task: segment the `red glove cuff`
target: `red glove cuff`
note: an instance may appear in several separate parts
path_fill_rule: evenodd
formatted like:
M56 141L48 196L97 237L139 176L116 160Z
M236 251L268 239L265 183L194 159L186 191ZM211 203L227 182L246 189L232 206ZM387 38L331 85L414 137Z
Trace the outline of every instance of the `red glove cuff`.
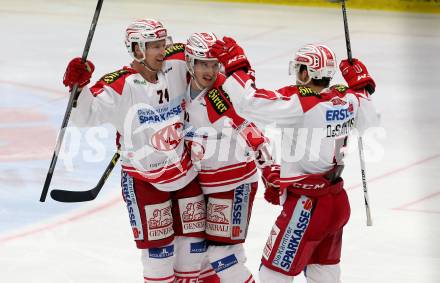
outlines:
M78 84L79 88L83 87L89 83L93 72L95 68L94 64L90 61L82 62L81 58L78 57L71 60L68 65L65 72L63 80L63 84L71 89L74 84Z
M247 72L250 68L249 62L242 48L236 43L234 39L227 37L223 37L223 41L219 40L212 46L210 51L212 55L218 59L220 63L222 63L225 68L226 75L229 75L236 71L241 69Z
M367 69L363 63L357 59L353 58L351 63L346 59L341 61L339 68L341 72L349 87L355 90L364 88L372 94L374 91L376 86L375 82L371 77Z

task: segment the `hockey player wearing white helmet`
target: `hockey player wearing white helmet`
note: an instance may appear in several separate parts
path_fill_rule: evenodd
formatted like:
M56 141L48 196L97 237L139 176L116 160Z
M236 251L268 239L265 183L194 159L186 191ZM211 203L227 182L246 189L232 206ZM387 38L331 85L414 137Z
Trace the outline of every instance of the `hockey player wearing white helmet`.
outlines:
M220 71L221 67L217 59L210 54L210 47L218 40L214 33L194 33L189 38L185 47L186 64L190 77L186 98L187 122L189 131L187 135L192 149L193 162L198 164L199 173L198 178L207 201L206 236L208 243L208 261L212 267L203 270L198 282L219 282L212 273L213 268L221 282L241 283L255 282L251 273L245 265L246 259L243 244L246 238L258 181L257 168L263 168L270 167L271 159L269 154L267 140L254 124L247 121L237 114L222 86L226 78Z
M231 38L225 38L213 45L211 52L225 67L228 78L223 84L223 88L229 95L239 114L251 120L266 124L274 122L283 129L279 183L279 187L269 187L265 193L265 199L271 203L283 206L283 210L275 222L263 251L262 262L259 275L261 283L290 283L297 274L304 271L308 283L340 283L340 271L339 264L341 253L343 227L349 219L350 207L341 176L343 165L344 150L347 145L347 137L355 127L361 131L376 123L376 115L370 96L376 85L364 65L359 60L353 60L353 66L344 59L339 66L344 77L348 83L348 87L341 85L330 86L330 82L336 71L337 60L334 53L329 47L319 44L309 44L299 49L290 66L290 72L296 75L297 84L281 88L275 91L256 88L252 78L245 71L251 66L241 47ZM300 156L295 155L299 148L304 153Z
M204 238L206 206L200 186L195 180L197 173L194 169L190 156L183 141L184 107L184 94L187 86L186 69L183 44L175 44L166 48L167 31L159 21L148 19L136 20L126 28L125 45L133 60L130 65L103 76L94 86L88 87L93 70L93 64L89 61L83 64L79 58L74 59L68 64L63 83L70 87L77 82L82 89L78 101L78 107L72 111L72 121L79 126L95 126L110 122L118 131L117 142L122 154L122 193L127 206L129 218L137 248L141 249L144 282L195 282L200 272L201 261L205 257L206 245Z

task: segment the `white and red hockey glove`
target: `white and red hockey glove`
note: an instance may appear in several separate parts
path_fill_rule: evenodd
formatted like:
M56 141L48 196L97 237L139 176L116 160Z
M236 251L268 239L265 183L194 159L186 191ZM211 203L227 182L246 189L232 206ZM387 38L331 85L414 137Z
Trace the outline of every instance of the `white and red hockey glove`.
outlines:
M271 165L273 166L268 166L262 169L262 180L266 188L264 194L265 200L272 204L276 205L280 205L282 202L283 192L280 187L280 165Z
M210 50L212 56L216 57L219 61L225 68L225 72L227 76L233 73L238 70L244 70L246 73L250 68L250 64L242 48L238 45L234 39L224 36L223 41L217 40Z
M93 72L95 68L93 63L90 61L82 62L79 57L73 59L69 62L64 75L63 84L72 91L73 85L77 83L79 88L86 86L90 81Z
M367 69L363 63L357 59L353 58L351 63L346 59L342 60L339 66L341 72L349 87L355 90L365 88L370 94L374 93L376 85L374 80L371 77Z

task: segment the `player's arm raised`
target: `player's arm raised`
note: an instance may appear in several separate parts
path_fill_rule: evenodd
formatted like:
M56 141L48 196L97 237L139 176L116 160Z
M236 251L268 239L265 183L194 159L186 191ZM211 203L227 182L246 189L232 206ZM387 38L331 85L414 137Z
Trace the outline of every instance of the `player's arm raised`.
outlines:
M379 122L378 115L371 97L375 90L376 85L374 80L363 63L359 59L353 58L351 62L347 59L342 60L339 66L341 72L349 87L357 98L359 102L359 108L356 117L356 127L360 133L362 135L368 128L378 126Z
M224 37L222 41L218 40L211 50L212 54L225 66L225 72L228 77L223 85L223 89L229 96L237 112L242 116L248 119L264 125L275 123L282 125L290 125L295 117L302 115L302 110L300 105L295 97L288 97L277 91L273 91L255 88L255 79L249 62L243 50L232 38Z
M120 70L103 76L96 84L89 88L88 86L95 67L91 61L81 62L80 58L74 58L69 62L64 75L63 84L71 89L74 84L77 82L80 90L77 106L72 113L72 120L75 125L80 127L93 126L97 126L108 122L114 124L113 118L116 116L121 95L116 92L119 87L121 93L124 86L123 80L118 80L130 72L127 70Z

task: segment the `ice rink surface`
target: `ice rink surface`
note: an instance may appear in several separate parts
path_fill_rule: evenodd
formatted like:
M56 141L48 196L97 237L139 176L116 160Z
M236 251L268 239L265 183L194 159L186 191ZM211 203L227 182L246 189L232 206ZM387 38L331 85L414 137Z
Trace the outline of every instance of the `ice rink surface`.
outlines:
M134 245L125 207L120 196L118 167L97 199L91 203L77 204L58 203L48 198L44 204L38 201L67 101L67 93L61 82L66 64L73 57L81 55L95 6L96 1L48 1L0 0L0 29L2 37L0 64L0 282L15 283L67 283L142 282L140 256ZM376 133L366 151L370 159L367 168L374 226L366 227L356 143L351 147L344 176L352 208L352 217L345 230L342 264L343 283L440 283L440 183L438 178L440 166L440 108L438 82L440 78L440 15L430 15L348 10L353 54L364 61L378 84L374 98L381 115L383 130ZM93 80L130 62L123 43L124 29L134 18L150 17L162 20L177 43L193 32L212 31L220 35L232 35L243 45L256 71L258 86L274 89L294 82L287 74L288 62L294 51L303 44L317 42L327 44L335 50L339 59L345 57L345 42L340 9L328 9L218 3L203 3L192 1L127 1L105 0L89 56L96 66ZM114 150L113 130L109 127L107 131L73 131L66 138L66 157L59 160L51 188L89 189L96 184ZM256 200L246 247L249 267L257 273L262 250L278 209L264 203L261 189ZM334 82L343 82L338 74ZM305 282L301 276L294 282Z

